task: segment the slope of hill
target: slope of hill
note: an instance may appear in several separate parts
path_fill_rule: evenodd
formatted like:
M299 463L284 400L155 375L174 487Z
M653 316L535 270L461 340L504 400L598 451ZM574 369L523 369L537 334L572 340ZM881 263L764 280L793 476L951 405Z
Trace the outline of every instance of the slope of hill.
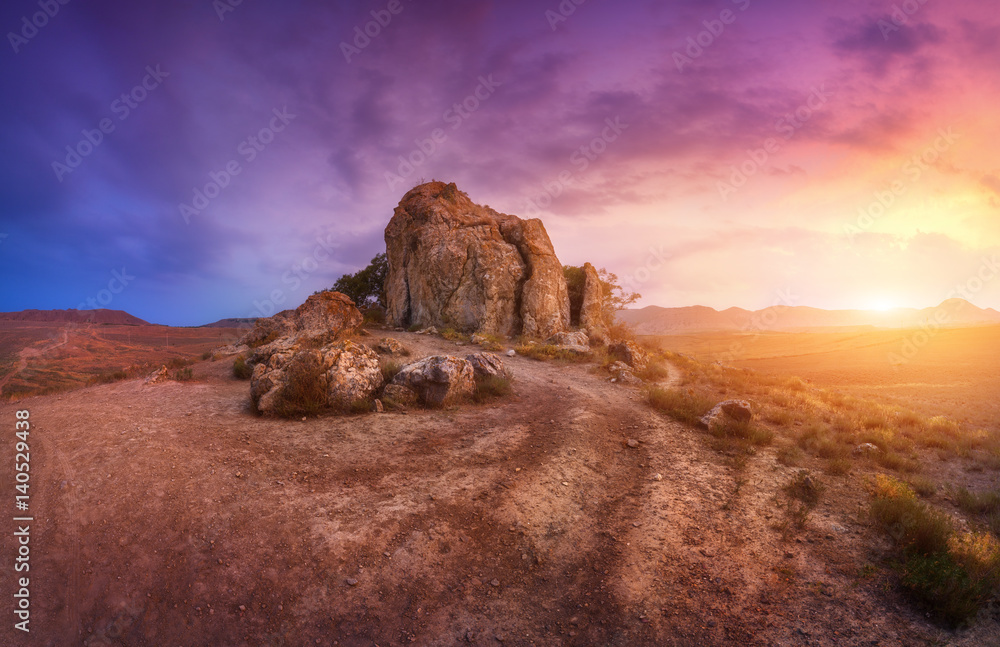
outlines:
M252 326L256 319L257 318L225 318L212 323L198 326L204 328L239 328L243 326Z
M854 328L858 327L901 328L926 326L943 327L1000 324L1000 313L992 309L981 309L962 299L950 299L933 308L916 309L910 308L898 308L885 311L869 310L826 310L803 306L775 306L756 311L750 311L739 308L730 308L721 312L705 306L666 308L654 306L633 310L625 310L618 313L618 320L632 327L640 335L652 335L720 331L795 331L820 328Z
M44 310L30 309L17 312L10 312L0 313L0 320L69 323L87 323L125 325L152 325L147 322L121 310L98 309L90 310L79 310L75 309L61 310Z

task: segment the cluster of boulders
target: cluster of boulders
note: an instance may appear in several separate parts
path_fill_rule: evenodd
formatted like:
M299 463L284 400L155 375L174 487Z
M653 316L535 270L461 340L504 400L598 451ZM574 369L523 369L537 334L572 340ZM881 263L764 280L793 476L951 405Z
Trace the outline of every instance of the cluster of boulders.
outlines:
M648 365L648 355L637 343L630 341L622 341L609 345L608 354L617 360L607 367L612 376L611 381L621 384L635 386L642 384L642 380L634 374L646 369Z
M253 366L250 389L251 398L257 410L265 414L279 414L285 411L284 403L296 393L305 390L324 408L344 410L369 401L375 410L382 410L382 402L374 397L379 395L397 405L417 403L438 407L473 392L477 378L495 377L510 378L509 373L497 356L487 352L472 353L463 358L444 356L427 357L404 366L386 385L379 356L406 356L410 353L397 339L381 338L370 346L345 338L357 332L363 317L349 298L335 291L312 294L300 308L257 321L234 349L249 354L247 363Z

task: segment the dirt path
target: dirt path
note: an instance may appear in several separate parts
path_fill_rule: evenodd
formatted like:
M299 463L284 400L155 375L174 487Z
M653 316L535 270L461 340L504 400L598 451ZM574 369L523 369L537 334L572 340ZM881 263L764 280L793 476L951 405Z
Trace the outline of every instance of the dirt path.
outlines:
M791 473L764 451L740 471L707 447L701 433L665 419L643 405L639 391L614 385L587 365L563 365L505 357L516 377L514 397L492 404L443 410L285 421L258 418L248 412L248 384L230 378L228 360L195 365L196 382L146 386L135 380L22 401L33 422L32 504L38 535L32 566L37 644L140 645L866 645L912 645L940 634L874 583L857 578L871 541L855 518L821 507L807 532L787 542L772 527L778 514L772 498ZM438 338L390 333L420 355L470 352ZM2 405L0 421L13 421L14 406ZM7 556L14 547L7 532L1 548ZM5 578L1 597L11 600L11 583ZM672 366L669 381L676 384L681 374Z
M19 353L19 360L18 367L0 379L0 393L10 379L18 375L28 367L28 359L41 356L50 351L67 344L69 340L69 333L65 328L62 332L62 341L55 341L40 348L31 347L22 349Z

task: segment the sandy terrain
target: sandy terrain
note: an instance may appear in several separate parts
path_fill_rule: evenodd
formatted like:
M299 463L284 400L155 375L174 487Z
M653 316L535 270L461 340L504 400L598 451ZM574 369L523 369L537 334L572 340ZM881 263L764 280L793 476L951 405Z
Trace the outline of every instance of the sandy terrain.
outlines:
M775 463L772 449L762 450L740 473L704 444L702 433L661 417L642 403L640 392L610 384L586 366L543 363L519 357L507 361L516 376L514 396L490 405L290 421L257 418L248 411L248 384L229 377L230 361L196 363L196 382L150 385L127 381L0 405L0 423L13 433L15 409L31 411L32 635L16 644L193 646L206 645L844 645L999 644L994 620L984 619L974 634L938 630L897 595L887 574L862 569L882 555L883 541L858 518L861 503L847 479L828 478L828 491L807 529L786 539L772 527L781 515L773 497L794 471ZM390 333L420 355L464 351L447 341L404 333ZM11 520L0 545L7 574L15 551ZM5 491L13 500L12 459L0 466ZM13 578L4 577L0 598L12 605ZM0 642L14 645L9 611Z

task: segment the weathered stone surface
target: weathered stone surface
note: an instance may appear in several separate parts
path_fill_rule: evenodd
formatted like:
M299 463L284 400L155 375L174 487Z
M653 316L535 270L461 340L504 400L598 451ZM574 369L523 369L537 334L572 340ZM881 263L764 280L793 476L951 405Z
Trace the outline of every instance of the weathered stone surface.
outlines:
M323 367L328 384L327 390L329 406L343 408L358 400L368 399L382 384L383 380L378 354L366 346L348 341L335 344L322 348Z
M751 404L745 400L728 400L719 403L708 413L700 419L701 424L705 427L709 429L718 424L722 424L728 419L738 422L749 422L753 416L753 412Z
M606 321L603 306L603 288L597 270L589 262L584 264L584 281L582 303L580 313L580 326L586 331L590 343L604 345L608 344L608 325Z
M634 375L630 366L621 361L616 361L609 366L608 369L612 376L615 382L628 385L641 385L643 381Z
M169 371L165 365L158 369L147 376L144 381L145 384L158 384L169 380Z
M479 352L466 355L465 359L473 366L475 378L494 377L508 379L512 376L499 357L490 352Z
M852 453L856 455L870 456L874 456L882 453L882 450L877 446L871 443L863 443L854 448Z
M632 367L636 371L641 371L646 368L648 360L646 352L634 342L627 341L612 344L609 347L609 353Z
M363 321L363 317L350 298L339 292L325 291L309 296L304 303L294 310L286 310L271 317L258 319L251 330L238 342L256 348L247 363L254 364L267 362L272 354L295 349L308 341L312 346L331 342L355 331Z
M382 338L375 346L375 350L380 353L388 355L407 355L407 350L404 345L395 339L386 337L388 338Z
M418 400L416 392L405 386L389 383L383 389L383 399L389 401L393 404L399 406L410 406L416 404Z
M441 406L463 395L471 394L474 389L474 367L468 360L449 356L431 356L403 367L392 380L392 384L407 387L416 393L421 403L433 406Z
M414 188L403 197L385 231L389 270L386 285L389 322L397 327L411 325L449 327L468 332L485 332L508 336L520 334L545 337L565 329L569 320L569 300L561 265L541 222L537 220L523 220L475 204L452 184L432 182Z
M546 340L546 344L553 345L562 350L583 354L591 352L588 336L585 331L577 331L575 332L561 332L551 336Z
M313 373L307 378L317 382L325 395L324 406L342 409L350 406L353 402L369 398L382 385L382 376L377 353L365 346L348 341L331 344L319 349L287 350L273 353L266 362L256 364L251 380L251 398L259 411L266 414L273 414L279 406L294 367L290 369L290 365L309 366Z

